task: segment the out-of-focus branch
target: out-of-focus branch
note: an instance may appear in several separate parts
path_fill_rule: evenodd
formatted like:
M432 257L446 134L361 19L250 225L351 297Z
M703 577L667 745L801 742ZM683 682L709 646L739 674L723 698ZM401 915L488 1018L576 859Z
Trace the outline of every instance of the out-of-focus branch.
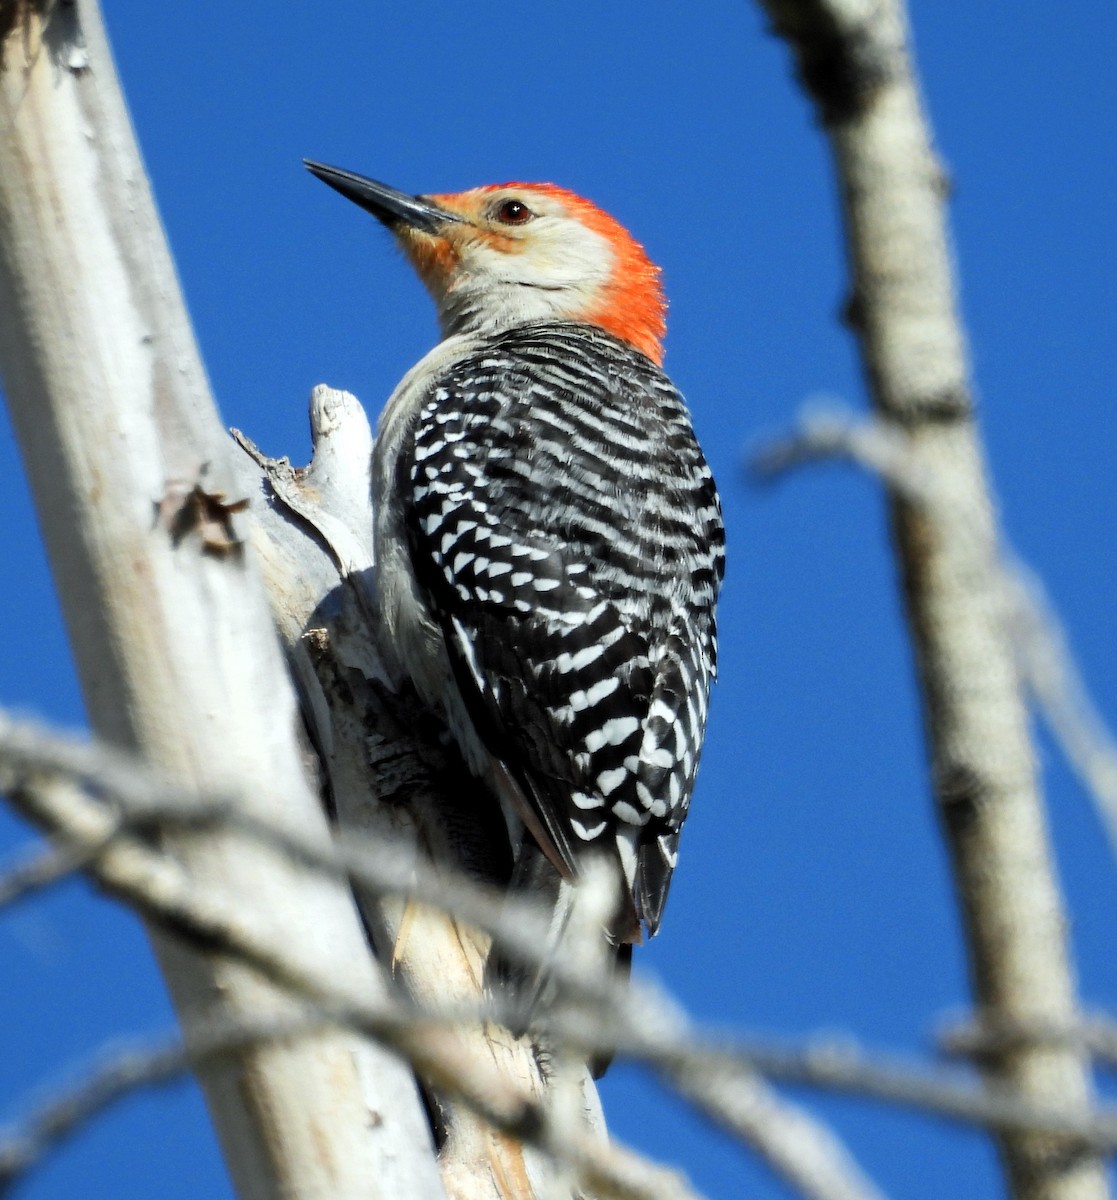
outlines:
M813 1039L802 1047L713 1035L692 1026L666 997L637 980L629 991L611 986L592 965L562 954L550 965L557 990L570 999L542 1017L552 1046L574 1046L578 1054L611 1053L647 1064L712 1118L752 1148L803 1195L822 1200L862 1200L879 1195L831 1136L771 1093L762 1077L827 1089L909 1107L1000 1131L1057 1134L1108 1152L1117 1147L1117 1115L1080 1113L1056 1104L1031 1102L1004 1088L976 1087L964 1077L864 1053L847 1041ZM29 786L46 787L62 765L114 802L112 812L98 808L100 828L83 827L81 840L101 853L117 839L132 839L132 820L145 832L188 825L202 833L220 820L291 856L297 863L332 876L347 872L374 892L397 891L428 906L462 906L470 922L488 930L504 952L538 968L546 952L546 919L525 902L501 901L481 885L426 868L406 847L372 843L349 834L326 852L287 832L248 817L235 805L197 801L186 805L138 768L129 776L126 759L103 747L75 744L33 728L0 722L0 783L15 790L22 803ZM411 1055L411 1034L425 1042L448 1021L479 1020L480 1011L404 1008L372 1017L363 1009L354 1011L327 995L320 1010L325 1019L374 1031L401 1052ZM282 970L243 933L243 920L231 933L224 918L191 901L165 910L179 923L186 912L195 936L203 936L273 972ZM322 997L322 981L300 979L289 964L278 978ZM166 907L175 891L160 874L159 903ZM474 1069L459 1055L455 1061L470 1080ZM447 1089L468 1090L436 1075Z
M762 1075L741 1065L731 1078L720 1079L705 1072L677 1070L669 1079L680 1093L697 1105L715 1122L752 1149L795 1193L813 1200L884 1200L884 1192L868 1177L832 1130L780 1096Z
M767 440L750 456L746 466L757 482L772 482L793 469L819 462L844 459L866 470L911 502L933 508L940 503L933 477L914 453L906 432L891 423L872 417L860 417L844 407L812 403L804 408L791 431Z
M0 715L0 785L26 806L34 803L35 789L54 786L57 780L90 787L111 806L99 811L96 830L83 825L78 840L48 823L45 828L63 841L42 852L43 868L36 871L32 857L17 868L17 874L58 878L64 864L75 870L87 866L116 839L167 829L205 834L223 823L290 857L297 864L335 878L351 878L371 897L399 896L411 903L452 913L469 927L485 930L508 956L539 970L548 940L548 918L529 901L502 897L484 885L424 860L411 841L340 833L334 846L325 848L294 831L254 817L230 801L189 796L130 757L106 746L65 737L28 722L15 722ZM622 1051L659 1069L680 1091L763 1158L774 1170L810 1200L877 1200L878 1193L831 1133L781 1098L744 1064L729 1081L709 1069L710 1061L721 1062L720 1050L700 1056L696 1069L688 1069L689 1034L672 1005L634 982L632 989L618 988L594 966L560 957L546 965L558 992L572 997L588 1016L549 1029L549 1038L567 1036L581 1053ZM440 1013L453 997L442 996Z
M311 1032L325 1024L322 1016L310 1010L305 1016L292 1016L270 1023L261 1021L246 1025L191 1031L189 1047L177 1038L122 1047L114 1045L103 1053L101 1062L30 1110L16 1125L0 1130L0 1196L5 1196L58 1145L122 1098L138 1090L165 1084L211 1059L222 1059L264 1042L286 1040Z
M36 847L23 853L14 864L0 870L0 910L50 886L83 869L102 847L79 849L69 846L51 846L44 849Z
M0 1129L0 1196L6 1195L55 1147L118 1100L137 1090L163 1084L211 1059L223 1059L253 1044L293 1040L333 1021L312 1005L303 1013L272 1022L262 1020L243 1024L190 1030L189 1046L176 1039L112 1049L103 1056L103 1061L39 1105L11 1130ZM603 1157L595 1153L585 1155L584 1172L602 1184L601 1200L701 1200L680 1178L662 1170L631 1152L616 1146ZM572 1143L561 1138L555 1144L560 1149Z
M759 0L787 43L832 148L841 196L853 281L847 317L859 341L873 404L880 418L906 433L918 475L930 477L952 514L948 523L897 488L891 492L891 515L922 690L934 785L965 922L971 970L982 1019L1071 1023L1077 1018L1074 983L1065 936L1066 924L1037 784L1024 691L1013 652L1006 594L998 566L998 529L973 413L965 341L958 314L944 211L946 187L919 97L903 0ZM998 1142L1016 1200L1098 1200L1109 1193L1101 1163L1056 1140L1005 1132ZM1006 1050L986 1065L991 1074L1026 1097L1087 1110L1092 1096L1085 1059L1074 1047L1024 1043Z
M87 870L106 891L130 904L154 924L190 944L206 946L210 952L238 961L296 998L302 1014L308 1000L323 1024L353 1029L374 1038L408 1060L436 1087L461 1098L489 1124L515 1139L535 1145L553 1161L569 1164L586 1195L642 1200L683 1200L693 1194L676 1174L643 1162L633 1153L586 1130L555 1129L546 1106L504 1075L495 1063L467 1052L444 1015L427 1016L388 992L378 999L320 972L306 947L277 935L260 913L238 902L237 892L212 885L203 893L180 865L144 840L125 830L112 834L113 817L68 780L55 779L43 784L15 788L12 800L25 816L65 841L86 849L96 847Z
M1058 615L1050 603L1040 580L1022 561L1002 544L999 561L1013 649L1023 678L1039 710L1094 803L1115 855L1117 851L1117 742L1090 695ZM941 522L952 523L948 495L939 494L934 477L916 455L905 432L887 421L859 416L843 408L813 404L802 413L793 431L763 444L751 457L747 467L760 482L773 481L788 471L820 460L845 459L876 475L897 494L932 513ZM969 526L955 523L954 536L965 539Z
M978 1061L991 1054L998 1054L1023 1042L1045 1042L1074 1046L1085 1051L1100 1065L1110 1070L1117 1070L1117 1022L1105 1015L1087 1013L1078 1024L1071 1026L1058 1026L1050 1024L1034 1024L1028 1027L1005 1025L996 1027L971 1021L959 1021L946 1026L937 1040L945 1053Z
M1117 856L1117 741L1096 707L1069 646L1066 633L1038 578L1019 562L1010 578L1012 606L1012 632L1021 672L1044 719L1095 805L1113 853Z
M871 1099L1003 1133L1023 1133L1046 1136L1061 1135L1080 1147L1108 1154L1117 1153L1117 1111L1083 1111L1053 1102L1032 1101L1001 1085L977 1087L957 1073L926 1068L877 1053L866 1053L847 1040L839 1042L823 1037L803 1045L781 1045L770 1042L743 1042L730 1038L721 1045L679 1047L680 1058L692 1072L705 1071L711 1081L746 1069L778 1082L801 1085Z

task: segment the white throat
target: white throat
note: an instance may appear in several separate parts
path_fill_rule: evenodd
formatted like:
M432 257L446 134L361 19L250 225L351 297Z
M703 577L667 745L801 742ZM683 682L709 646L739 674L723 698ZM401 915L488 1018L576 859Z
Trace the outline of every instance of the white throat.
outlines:
M456 270L444 292L435 297L444 336L486 332L525 322L544 320L579 320L598 308L614 269L615 255L608 241L602 235L570 219L542 216L531 225L531 236L511 251L494 246L482 238L465 246Z

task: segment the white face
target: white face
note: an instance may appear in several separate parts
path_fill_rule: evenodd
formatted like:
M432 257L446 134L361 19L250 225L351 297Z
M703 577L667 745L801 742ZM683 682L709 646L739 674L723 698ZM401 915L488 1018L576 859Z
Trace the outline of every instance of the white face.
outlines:
M444 253L433 253L429 243L425 248L413 234L407 245L436 301L444 333L479 332L517 322L545 319L577 320L597 307L615 268L615 255L607 238L570 213L560 197L525 187L510 187L435 198L439 204L458 213L464 220L449 224L439 237Z

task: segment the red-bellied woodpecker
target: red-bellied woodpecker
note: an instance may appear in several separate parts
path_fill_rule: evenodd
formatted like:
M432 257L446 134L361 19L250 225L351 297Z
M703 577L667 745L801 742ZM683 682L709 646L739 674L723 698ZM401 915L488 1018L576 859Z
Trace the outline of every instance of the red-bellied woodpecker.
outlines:
M521 821L562 877L573 877L588 853L605 853L619 870L615 940L633 942L659 926L701 750L716 656L715 605L725 564L720 501L681 396L661 370L665 304L658 271L625 228L585 199L551 184L506 184L444 195L412 196L346 171L307 161L308 170L389 226L436 301L444 338L400 383L381 416L373 461L377 590L390 670L444 716L468 763L498 793L510 822Z

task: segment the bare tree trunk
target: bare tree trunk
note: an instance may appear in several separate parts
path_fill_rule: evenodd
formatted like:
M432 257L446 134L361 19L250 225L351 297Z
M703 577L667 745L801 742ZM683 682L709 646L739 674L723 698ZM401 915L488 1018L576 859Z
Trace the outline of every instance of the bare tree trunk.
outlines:
M908 433L914 464L932 480L946 510L932 512L893 491L892 520L923 693L934 782L965 922L972 974L983 1025L1019 1028L1074 1025L1077 1009L1063 911L1045 824L1024 698L1010 640L994 510L972 406L966 349L958 315L943 208L947 182L934 155L914 76L902 0L760 0L794 51L802 83L814 102L835 157L854 281L848 315L860 343L874 405L882 417ZM998 1138L1013 1194L1019 1200L1092 1200L1108 1195L1102 1163L1064 1140L1007 1131ZM1031 1099L1087 1109L1092 1091L1083 1054L1072 1045L1016 1040L990 1060L991 1073Z
M234 452L214 409L94 4L0 2L0 8L0 287L0 365L61 598L92 724L101 737L138 749L172 777L202 793L227 792L262 814L328 838L326 822L299 749L297 710L254 561L240 545L229 458ZM410 1072L381 1048L351 1033L331 1033L247 1049L233 1062L206 1067L200 1078L241 1197L437 1197L442 1194L422 1108ZM341 885L310 875L241 837L225 835L170 843L197 881L243 901L268 936L296 948L308 968L373 996L384 984L371 960L351 897ZM282 1015L292 1002L249 970L155 929L152 938L185 1027L200 1018Z

